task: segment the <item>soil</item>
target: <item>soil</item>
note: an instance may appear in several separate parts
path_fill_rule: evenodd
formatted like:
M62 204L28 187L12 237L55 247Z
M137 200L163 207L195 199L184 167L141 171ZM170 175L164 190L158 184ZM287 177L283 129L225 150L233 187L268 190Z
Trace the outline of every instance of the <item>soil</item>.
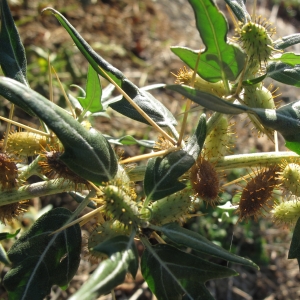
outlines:
M65 31L51 14L45 12L41 14L41 10L50 5L62 13L96 51L126 75L132 81L139 86L157 83L173 83L175 78L171 73L176 73L184 64L169 50L170 46L185 46L195 49L204 48L195 25L193 11L186 0L145 0L141 1L133 0L84 0L78 1L72 0L56 1L11 1L10 5L28 55L28 63L30 70L29 80L32 87L45 95L49 94L43 58L47 57L48 53L53 56L53 63L56 67L60 79L67 86L73 83L84 86L84 80L87 69L87 64ZM300 299L300 281L299 268L296 260L288 260L287 256L291 235L289 230L271 226L265 227L264 223L256 229L265 241L265 250L269 262L257 272L237 266L233 268L241 274L230 279L216 280L208 283L208 287L217 300L269 300ZM146 125L124 119L120 114L115 114L111 122L101 118L96 125L104 133L123 135L121 130L138 138L143 138L145 131L149 132L148 138L155 138L154 134L148 130ZM288 18L283 7L266 2L258 7L260 13L275 21L278 38L295 32L300 22L295 18ZM239 136L236 151L244 153L257 149L264 151L273 150L273 144L264 137L259 138L245 127L246 119L242 118L237 123L236 132ZM116 299L144 300L155 298L148 289L140 273L134 280L128 276L125 283L115 289ZM63 291L54 286L48 299L66 299L88 279L89 274L98 266L83 256L79 269L67 290ZM175 116L179 114L184 103L180 96L159 90L152 93L167 106ZM37 198L37 206L43 207L50 203L59 206L69 204L69 198L63 194L54 199L50 197L41 200ZM299 89L280 86L281 100L287 102L296 100L299 96ZM241 230L237 226L234 230L234 242L247 245L251 251L251 241L242 235ZM26 124L36 121L29 120L19 109L16 113L16 120ZM7 101L1 100L1 114L7 114L9 106ZM132 156L138 149L134 147L127 147L125 155ZM4 289L0 287L0 299L7 299ZM54 91L58 102L60 90L55 86ZM218 5L226 12L224 2L219 0ZM112 299L109 294L98 299L105 300ZM1 266L1 279L6 271ZM197 118L199 111L190 118ZM284 148L282 138L280 148ZM299 46L294 49L300 53ZM230 22L230 31L234 27ZM84 234L88 236L88 227ZM2 123L1 132L5 129Z

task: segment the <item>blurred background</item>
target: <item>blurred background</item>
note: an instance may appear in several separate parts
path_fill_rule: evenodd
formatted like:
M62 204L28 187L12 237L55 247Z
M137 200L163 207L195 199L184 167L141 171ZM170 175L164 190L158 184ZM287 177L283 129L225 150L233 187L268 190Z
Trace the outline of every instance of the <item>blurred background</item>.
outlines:
M172 83L176 80L173 74L185 65L170 51L169 46L185 46L195 49L204 48L199 35L195 27L194 14L187 0L102 0L18 1L9 1L11 10L26 50L28 61L28 80L31 88L48 97L48 56L66 90L70 90L76 97L78 90L69 86L73 83L84 88L88 64L74 45L70 37L49 12L41 14L41 10L49 6L62 13L92 47L96 51L108 61L123 72L130 80L140 87L155 83ZM287 255L292 235L290 229L276 226L267 216L255 221L237 223L237 216L233 214L224 217L222 210L203 207L205 217L191 219L185 226L199 232L225 248L239 255L248 257L261 267L260 271L246 269L237 265L233 268L241 274L237 277L209 282L208 287L217 300L289 300L300 299L300 281L299 268L296 260L288 260ZM293 0L287 1L270 0L258 1L257 14L270 19L277 28L277 38L297 32L300 24L300 1ZM130 134L139 139L156 139L156 134L147 126L125 118L114 112L110 112L111 119L99 118L94 126L106 134L119 136ZM258 138L257 134L251 132L251 126L244 116L238 120L234 120L236 140L233 153L247 153L259 151L273 151L275 146L265 137ZM125 282L115 290L117 299L139 300L154 299L139 273L135 281L129 276ZM97 267L83 251L83 260L77 273L66 292L55 286L48 299L66 299L86 281L90 273ZM38 215L42 209L47 209L48 205L72 207L72 201L65 193L52 197L31 200L32 209L20 219L20 224L26 228L33 217L29 214ZM181 113L184 103L181 96L159 90L152 93L165 104L178 119L180 124ZM299 99L299 89L279 85L280 100L285 103ZM25 124L38 124L36 120L29 119L25 113L17 109L15 120ZM58 83L54 81L54 100L64 106L64 101ZM234 28L226 9L225 1L219 0L216 2L228 18L230 31L234 36ZM0 99L0 115L8 116L10 105L5 99ZM125 157L141 153L137 146L125 147ZM187 131L190 133L199 115L197 111L191 114ZM244 170L236 170L226 175L231 180L246 174ZM231 199L233 190L227 189L221 196L221 204ZM7 299L4 288L0 286L0 299ZM5 123L0 123L0 139L5 129ZM1 280L7 270L0 264ZM252 1L246 1L250 12L252 12ZM86 227L83 235L88 236L90 228ZM6 231L8 227L0 225L0 231ZM112 296L108 295L100 298L109 300ZM300 53L300 48L295 46L294 50ZM283 139L279 148L284 149Z

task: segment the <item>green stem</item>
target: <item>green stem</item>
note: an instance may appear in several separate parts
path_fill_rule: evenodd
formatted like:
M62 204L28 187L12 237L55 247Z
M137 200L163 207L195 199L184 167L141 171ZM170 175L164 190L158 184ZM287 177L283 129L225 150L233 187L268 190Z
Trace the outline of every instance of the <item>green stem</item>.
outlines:
M288 162L293 162L297 160L300 162L300 158L298 154L291 152L285 151L287 152L268 152L262 153L242 154L227 156L223 158L219 159L217 158L213 158L210 160L212 163L216 163L216 170L226 170L236 168L242 168L262 166L266 166L268 165L282 163L283 160L286 160Z
M300 156L293 152L288 151L286 152L267 152L263 153L243 154L226 156L222 158L211 158L210 160L212 163L216 163L216 170L226 170L236 168L243 168L261 166L268 166L266 165L281 163L284 159L288 162L293 162L298 160L300 164ZM141 181L144 179L144 175L146 170L146 166L139 166L127 172L131 181Z
M41 159L41 156L39 155L27 166L23 167L19 169L19 174L18 178L21 180L26 180L30 177L34 175L36 175L43 179L43 180L47 180L47 177L42 175L39 171L40 167L39 164L38 164Z
M52 179L54 180L45 181L32 184L23 186L16 190L4 191L0 192L0 206L6 205L35 197L39 197L49 195L70 191L74 191L76 189L75 184L67 180L63 179ZM77 188L80 188L80 186L77 185Z

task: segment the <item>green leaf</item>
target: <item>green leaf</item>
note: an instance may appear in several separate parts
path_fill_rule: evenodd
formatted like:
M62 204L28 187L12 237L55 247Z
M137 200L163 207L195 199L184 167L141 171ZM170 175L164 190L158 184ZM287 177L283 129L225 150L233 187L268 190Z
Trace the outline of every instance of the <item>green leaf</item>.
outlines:
M203 114L200 119L195 133L184 149L172 152L163 157L151 158L148 162L146 169L144 181L144 190L146 195L152 200L158 200L185 188L185 184L178 181L178 178L186 172L192 167L200 153L206 136L206 120Z
M122 88L127 94L147 115L161 127L167 127L171 128L175 125L177 125L177 121L169 110L159 101L148 92L139 89L127 80L123 81ZM113 109L131 119L148 124L149 124L130 104L124 97L120 101L112 103L109 106Z
M149 287L158 299L183 299L184 294L184 299L188 299L192 300L197 299L202 299L209 300L214 299L207 290L204 284L206 281L217 278L222 278L232 276L237 276L236 272L228 268L212 263L190 254L181 251L169 245L164 244L160 244L150 249L146 249L143 254L141 262L141 266L143 277L147 282Z
M68 193L76 202L80 204L81 203L86 199L86 196L83 196L81 193L77 192L73 192L73 191ZM87 207L89 207L96 210L97 206L96 202L95 202L91 200L87 205Z
M155 141L149 140L138 140L133 137L129 135L126 135L119 138L108 136L110 135L103 135L109 142L110 143L118 145L139 145L148 148L153 149L154 145L155 145Z
M197 127L194 134L193 135L188 141L185 148L184 149L189 155L193 157L195 161L196 161L200 154L206 137L206 115L202 114L200 117Z
M138 256L136 248L133 242L129 237L123 236L117 236L102 243L94 248L92 250L103 252L109 255L108 259L101 262L98 268L93 273L88 280L69 300L84 300L95 299L104 294L108 293L118 285L124 282L126 274L129 271L134 277L136 273L138 265Z
M243 86L248 86L255 85L261 82L267 77L267 73L263 75L255 78L253 79L249 79L242 82Z
M241 264L245 266L253 267L259 269L259 268L256 264L249 260L231 253L211 242L200 234L184 228L175 223L170 223L161 227L160 231L173 242L177 244L192 248L193 249L208 255L214 256L234 263Z
M283 106L276 110L266 109L266 110L254 108L253 109L259 119L264 126L271 128L280 132L287 142L300 142L300 129L299 125L300 119L300 101L296 101Z
M11 233L5 232L0 233L0 241L6 239L15 238L20 231L22 229L17 229L15 233Z
M268 65L267 70L267 76L279 82L290 85L298 87L300 87L300 68L299 64L294 67L291 66L287 64L280 62L273 62Z
M9 259L6 252L1 243L0 244L0 262L4 263L5 265L9 265L12 263L9 260Z
M229 80L234 81L244 67L245 57L246 57L244 53L237 45L229 44L227 40L228 24L223 14L217 8L213 1L209 0L189 0L189 1L193 8L196 20L196 25L206 49L200 56L200 60L197 72L202 78L210 82L216 82L221 80L225 81ZM194 69L195 64L190 68Z
M185 184L178 181L178 178L188 170L193 165L195 161L192 156L190 156L183 150L178 150L178 151L170 153L163 158L159 157L149 159L146 169L144 181L144 190L146 195L152 200L158 200L185 188Z
M4 285L7 290L9 295L9 299L27 300L34 299L44 299L45 296L50 293L51 286L55 284L61 286L68 284L75 274L79 266L81 249L81 233L80 226L77 224L57 234L49 235L54 231L58 229L67 222L72 214L70 211L64 208L58 208L50 211L40 217L28 231L18 239L8 252L8 256L14 267L4 276Z
M9 77L14 79L28 86L26 75L27 64L25 52L24 47L22 43L13 19L8 5L7 0L0 1L1 17L0 47L0 64L4 74Z
M300 242L299 244L300 238L300 218L299 218L296 224L293 235L291 244L288 255L288 259L297 259L299 267L300 267Z
M251 18L248 12L247 11L245 4L243 0L225 0L225 1L233 12L234 14L240 22L246 23L246 22L251 20Z
M299 156L300 154L300 142L290 142L286 141L285 146L292 151L298 154Z
M25 105L31 109L57 136L63 145L65 152L60 158L72 171L87 180L100 184L104 181L109 181L116 174L118 166L117 159L113 150L108 142L100 133L93 129L88 131L78 122L74 119L64 110L29 88L10 78L0 77L0 94L12 102L17 105Z
M243 105L237 105L229 103L218 97L195 89L184 85L173 85L165 87L178 92L184 96L208 109L226 114L233 114L248 113L255 114L263 126L268 127L281 133L287 142L300 142L300 129L299 125L300 119L300 101L293 102L281 107L277 110L271 109L253 108Z
M217 96L204 92L195 89L185 85L167 85L166 88L177 92L190 99L200 105L208 109L226 114L234 114L232 115L244 113L248 111L248 107L240 105L235 105L225 101Z
M93 113L102 111L103 110L101 102L102 90L100 80L96 71L89 65L87 77L86 89L86 93L85 97L79 97L77 98L84 109Z
M294 67L295 66L300 64L300 54L290 53L292 52L288 52L283 54L279 57L277 57L270 59L273 61L277 61L281 62L285 64L287 64Z
M280 39L275 41L273 45L274 48L280 50L282 50L290 46L300 43L300 33L295 33L297 34L292 34L284 37Z
M131 252L129 257L127 261L128 265L128 269L132 276L135 278L139 265L138 257L138 253L135 245L133 241L130 237L121 235L123 236L117 236L110 239L108 239L94 247L93 250L96 251L106 254L109 256L111 256L118 252L128 251L130 248Z
M127 79L121 71L111 65L94 51L89 44L85 41L71 24L58 12L52 8L47 8L43 11L47 10L51 11L64 28L65 28L78 48L97 73L107 79L109 77L114 80L117 85L121 87L124 92L150 117L160 126L166 126L171 127L177 124L176 120L168 109L160 102L154 98L151 94L140 89ZM132 107L124 97L121 100L110 105L113 109L126 116L135 120L148 124L148 122ZM106 74L98 67L100 66L106 73Z

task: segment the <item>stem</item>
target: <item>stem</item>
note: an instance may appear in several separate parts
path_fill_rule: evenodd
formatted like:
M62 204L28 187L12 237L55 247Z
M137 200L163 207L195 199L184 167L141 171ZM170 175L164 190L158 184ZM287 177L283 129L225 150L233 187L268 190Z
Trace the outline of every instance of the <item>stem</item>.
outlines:
M292 162L299 161L300 164L300 156L293 152L287 151L285 152L269 152L263 153L243 154L226 156L223 158L211 158L210 161L215 164L215 166L218 171L231 169L234 168L243 168L261 166L266 166L271 164L280 163L284 160L288 162ZM146 170L146 166L138 166L127 173L131 181L142 181Z
M142 214L146 212L146 208L148 207L151 200L151 199L152 198L147 196L143 204L141 212ZM146 166L145 169L146 171Z
M40 168L39 164L38 164L41 159L41 157L39 154L29 165L18 169L19 173L18 179L25 180L34 175L36 175L45 180L49 180L46 177L41 174L40 175L39 168Z
M72 105L67 95L59 78L58 75L55 70L53 66L52 65L52 70L54 73L58 82L62 92L63 92L64 97L69 108L74 119L76 119L76 115Z
M0 192L0 206L9 204L32 198L55 194L69 191L73 191L76 189L75 184L67 180L63 179L52 179L54 180L45 181L27 185L23 186L16 190L12 190L4 191ZM76 186L80 188L79 184Z
M19 127L27 130L31 132L46 136L50 136L50 134L36 129L30 127L22 124L20 123L7 118L0 116L0 119L9 123L15 125Z
M140 155L125 159L121 161L119 161L119 164L126 164L135 162L150 158L159 156L166 155L169 153L174 152L180 149L179 147L172 147L172 148L155 152L153 152L146 154Z
M104 206L102 206L92 211L77 219L73 221L70 221L75 218L76 218L77 214L73 214L71 218L67 221L70 222L50 234L52 235L62 231L70 227L83 221L86 223L91 219L98 213L100 213L105 210Z
M256 14L256 12L257 0L254 0L253 6L252 17L254 18Z
M168 124L168 129L170 130L172 134L175 138L177 141L179 138L179 134L176 129L171 123L169 126ZM184 143L183 144L184 146Z
M275 148L275 152L279 152L278 136L278 132L276 131L274 131L274 140Z
M51 69L50 56L48 52L48 69L49 85L49 98L52 103L54 102L53 98L54 98L53 88L53 84L52 75Z
M154 237L158 243L163 244L168 244L157 234L158 233L154 231L153 233L152 231L152 237Z
M219 159L217 158L213 158L210 160L212 163L216 163L216 170L226 170L236 168L243 168L275 164L281 163L284 159L288 162L293 162L297 160L300 162L300 158L298 154L291 152L285 151L287 152L270 152L260 153L246 154L242 154L227 156L223 158Z

